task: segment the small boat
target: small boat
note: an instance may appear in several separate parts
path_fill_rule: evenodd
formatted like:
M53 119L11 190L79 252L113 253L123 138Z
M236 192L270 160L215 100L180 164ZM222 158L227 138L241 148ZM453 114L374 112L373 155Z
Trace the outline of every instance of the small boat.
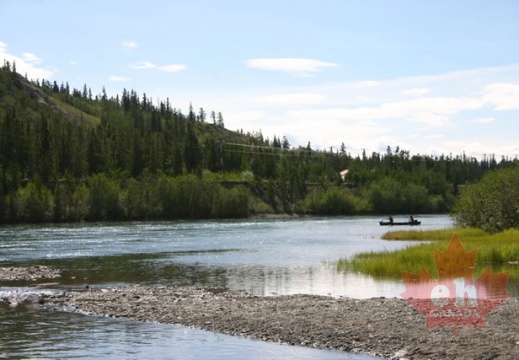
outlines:
M383 220L378 223L382 226L404 225L409 225L411 226L420 225L422 221L414 220L411 222L410 221L400 222L393 221L392 223L388 220Z

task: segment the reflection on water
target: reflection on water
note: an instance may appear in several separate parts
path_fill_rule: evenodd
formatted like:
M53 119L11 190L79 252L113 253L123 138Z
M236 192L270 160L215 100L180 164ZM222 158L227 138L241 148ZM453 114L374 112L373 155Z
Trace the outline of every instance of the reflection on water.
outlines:
M279 220L202 221L186 222L58 225L54 226L20 226L6 227L0 231L0 263L31 263L35 261L63 269L62 285L81 286L96 284L154 283L226 287L232 290L241 290L260 295L305 293L351 297L396 296L402 291L402 281L376 281L363 275L338 273L334 265L339 258L351 256L361 251L391 250L409 246L410 242L382 241L379 237L388 229L379 226L377 217L350 217L346 218L314 218ZM452 226L448 216L422 216L422 228L444 228Z

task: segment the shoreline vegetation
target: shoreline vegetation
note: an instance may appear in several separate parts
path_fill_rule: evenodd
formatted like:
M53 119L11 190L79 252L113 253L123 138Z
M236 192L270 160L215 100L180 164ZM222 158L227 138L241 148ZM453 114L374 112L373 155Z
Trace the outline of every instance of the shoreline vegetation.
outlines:
M480 229L472 228L452 228L454 229L433 230L423 231L419 230L399 231L386 232L381 238L386 240L411 241L420 243L410 245L401 250L377 252L366 252L357 254L349 259L340 259L337 264L338 270L358 272L377 278L401 278L401 272L419 273L423 266L434 278L438 277L435 261L434 250L445 251L454 235L458 236L467 252L477 249L476 265L474 270L474 274L480 274L487 266L491 266L494 272L508 266L516 267L519 263L519 229L510 229L498 233L490 234ZM509 276L514 277L519 276L518 271L513 271Z

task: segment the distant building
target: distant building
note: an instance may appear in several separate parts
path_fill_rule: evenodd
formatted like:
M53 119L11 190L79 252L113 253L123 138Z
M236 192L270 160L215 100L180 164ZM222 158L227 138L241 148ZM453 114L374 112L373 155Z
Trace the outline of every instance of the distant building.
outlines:
M340 171L340 174L342 181L345 181L347 175L349 171L350 170L347 169Z

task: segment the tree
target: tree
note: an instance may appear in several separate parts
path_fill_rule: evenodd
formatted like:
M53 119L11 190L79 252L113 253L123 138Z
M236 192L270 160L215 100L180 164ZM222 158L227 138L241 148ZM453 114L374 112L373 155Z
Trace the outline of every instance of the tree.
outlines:
M290 144L287 138L285 137L287 136L283 136L282 148L287 150L290 149Z
M223 116L221 112L218 112L217 125L223 128L224 126L224 121Z
M203 108L201 108L199 109L198 120L201 122L205 122L206 116L206 114Z
M463 226L468 226L480 228L488 232L494 233L514 227L519 227L519 181L519 164L514 167L507 169L502 169L487 173L480 182L464 187L455 205L454 211L456 222Z
M187 137L185 147L185 156L184 154L186 169L189 173L198 172L202 163L201 159L202 153L197 136L196 135L193 128L195 126L189 122L188 127Z
M196 118L193 108L192 104L190 103L189 109L188 118L190 122L195 122Z

